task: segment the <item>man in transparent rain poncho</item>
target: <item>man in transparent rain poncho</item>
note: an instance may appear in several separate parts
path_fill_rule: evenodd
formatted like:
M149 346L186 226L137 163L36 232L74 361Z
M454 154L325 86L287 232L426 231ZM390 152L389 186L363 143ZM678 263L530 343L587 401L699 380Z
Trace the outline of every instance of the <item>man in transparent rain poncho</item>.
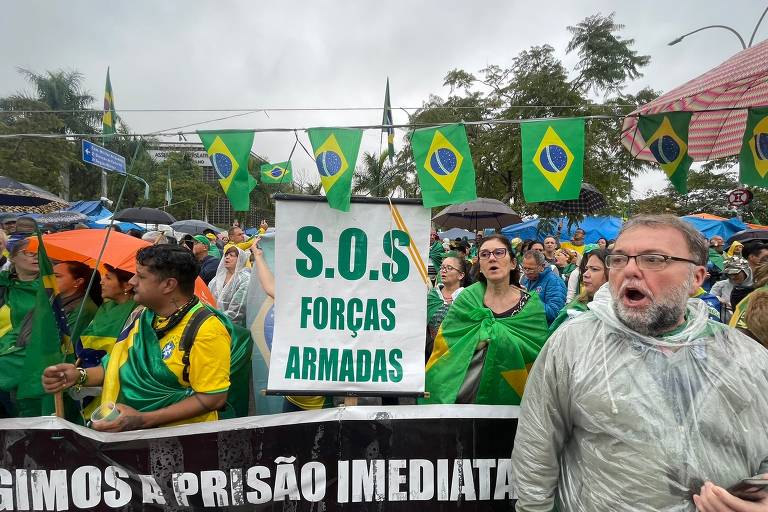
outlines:
M753 340L727 326L708 320L706 303L688 297L699 288L706 275L707 247L705 239L688 224L672 216L638 216L626 222L606 263L610 269L609 282L598 291L587 312L563 325L550 337L536 361L527 382L513 453L518 494L517 511L749 511L768 510L768 493L757 494L754 502L739 499L724 491L742 479L768 473L768 351Z

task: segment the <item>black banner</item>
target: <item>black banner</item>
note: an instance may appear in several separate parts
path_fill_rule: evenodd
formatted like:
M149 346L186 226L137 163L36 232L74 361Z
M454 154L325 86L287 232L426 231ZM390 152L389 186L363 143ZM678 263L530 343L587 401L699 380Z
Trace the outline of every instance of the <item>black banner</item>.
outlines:
M0 510L122 510L135 511L216 509L274 511L367 511L512 510L514 494L510 459L519 409L512 406L449 405L445 406L351 407L245 418L179 427L115 434L99 433L52 417L0 420L0 443L3 452L0 468Z

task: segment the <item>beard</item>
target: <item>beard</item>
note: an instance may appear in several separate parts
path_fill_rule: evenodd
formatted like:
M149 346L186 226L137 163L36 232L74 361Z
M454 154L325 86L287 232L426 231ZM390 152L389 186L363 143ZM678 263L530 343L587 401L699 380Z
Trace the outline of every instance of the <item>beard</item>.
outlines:
M629 286L640 287L639 283L631 281L623 283L619 290L610 289L613 300L613 309L616 315L623 324L637 333L648 336L656 337L673 329L677 326L686 309L689 292L694 280L693 272L691 272L688 279L683 283L665 292L664 297L655 297L647 288L642 288L644 294L650 299L651 303L647 306L639 308L626 307L621 300L623 289Z

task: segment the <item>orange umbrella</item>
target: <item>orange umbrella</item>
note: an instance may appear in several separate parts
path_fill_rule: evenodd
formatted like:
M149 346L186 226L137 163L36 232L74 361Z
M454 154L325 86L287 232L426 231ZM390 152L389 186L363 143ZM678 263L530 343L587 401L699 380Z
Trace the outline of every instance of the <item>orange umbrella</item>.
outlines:
M61 261L80 261L94 268L108 230L94 229L82 229L43 235L43 241L49 258ZM118 232L111 232L100 263L135 273L136 268L136 254L139 249L150 246L149 242ZM206 284L198 277L195 284L195 294L206 303L215 307L216 303ZM38 246L37 237L30 237L29 251L36 251Z

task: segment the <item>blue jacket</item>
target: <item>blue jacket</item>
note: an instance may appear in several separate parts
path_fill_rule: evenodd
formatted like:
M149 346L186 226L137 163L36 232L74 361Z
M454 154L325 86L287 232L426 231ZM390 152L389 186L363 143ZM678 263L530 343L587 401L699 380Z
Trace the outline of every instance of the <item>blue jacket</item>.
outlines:
M547 321L549 324L556 318L560 311L565 306L566 298L567 288L564 282L560 276L551 271L551 267L547 266L539 275L537 279L533 281L528 280L527 277L523 277L521 284L530 292L536 291L544 305Z

